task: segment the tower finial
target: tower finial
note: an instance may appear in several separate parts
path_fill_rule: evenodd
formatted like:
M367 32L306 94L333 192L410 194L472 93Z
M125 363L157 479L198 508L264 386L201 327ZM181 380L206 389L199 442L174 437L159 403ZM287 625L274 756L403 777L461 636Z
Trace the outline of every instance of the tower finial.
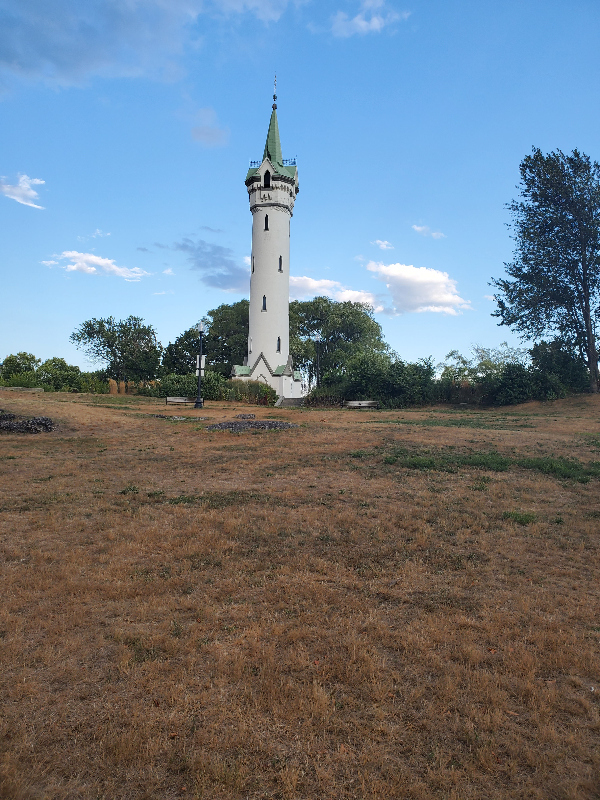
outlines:
M274 110L277 108L276 99L277 101L277 96L276 92L277 88L277 82L276 75L275 73L274 84L274 89L273 100L274 102L272 107Z

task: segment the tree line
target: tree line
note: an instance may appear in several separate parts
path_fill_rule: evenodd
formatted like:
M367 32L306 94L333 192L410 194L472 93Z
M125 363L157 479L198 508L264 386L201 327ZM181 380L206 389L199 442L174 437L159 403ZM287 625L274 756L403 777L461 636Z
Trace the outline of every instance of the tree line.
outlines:
M496 350L474 349L471 359L452 350L443 364L434 366L429 358L408 364L389 348L369 306L360 303L336 302L326 297L290 302L290 353L311 392L307 402L337 402L341 399L377 399L384 405L409 405L437 401L509 404L533 398L550 399L572 392L599 392L597 329L600 318L600 165L577 150L566 156L560 149L546 155L536 148L520 164L519 198L508 204L511 220L509 226L515 245L513 261L504 265L507 277L492 279L497 307L492 316L534 344L529 350L505 347ZM102 364L101 370L87 374L56 357L43 363L27 352L8 356L0 367L0 382L28 386L37 381L47 388L98 391L109 377L120 383L133 383L144 392L191 394L199 343L196 327L189 327L163 349L153 327L136 316L121 320L107 318L86 320L71 334L70 341L83 350L91 361ZM207 390L221 397L233 364L242 364L247 352L249 302L244 300L212 309L205 317L204 347L209 367L205 381ZM241 388L229 386L227 392L241 392ZM174 390L190 386L188 392Z

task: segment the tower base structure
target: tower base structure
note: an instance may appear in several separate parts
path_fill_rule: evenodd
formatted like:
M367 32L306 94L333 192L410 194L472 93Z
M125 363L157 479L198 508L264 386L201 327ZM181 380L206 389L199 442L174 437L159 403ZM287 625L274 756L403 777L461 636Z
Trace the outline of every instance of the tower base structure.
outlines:
M270 365L262 352L252 365L233 365L231 376L234 379L258 381L264 383L274 389L281 400L286 399L300 399L305 395L300 372L293 369L292 357L288 356L287 363L274 368Z

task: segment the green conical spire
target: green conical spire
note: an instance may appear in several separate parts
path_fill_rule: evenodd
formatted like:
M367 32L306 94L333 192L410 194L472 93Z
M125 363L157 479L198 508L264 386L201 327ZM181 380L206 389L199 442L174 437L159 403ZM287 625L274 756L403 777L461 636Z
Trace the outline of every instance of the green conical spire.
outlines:
M274 166L277 165L281 166L283 161L279 133L277 115L276 109L277 109L276 103L273 103L273 108L263 155L263 159L268 158ZM274 94L274 99L277 97Z

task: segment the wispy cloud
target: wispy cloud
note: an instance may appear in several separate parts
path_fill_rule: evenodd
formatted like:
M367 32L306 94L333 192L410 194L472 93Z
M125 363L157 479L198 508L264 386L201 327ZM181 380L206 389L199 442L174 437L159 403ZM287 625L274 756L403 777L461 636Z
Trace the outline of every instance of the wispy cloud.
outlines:
M136 282L151 274L137 267L132 268L117 266L114 260L100 257L94 254L86 253L81 253L77 251L66 251L55 257L60 261L47 261L41 262L46 265L51 266L64 261L69 261L69 263L59 265L68 272L78 271L87 274L105 274L112 275L123 278L129 282Z
M87 236L77 236L78 241L86 241L91 238L93 239L98 238L102 238L106 237L111 236L111 232L104 232L100 229L97 228L93 233Z
M394 249L393 245L389 242L386 240L376 240L370 243L378 247L382 250L389 250Z
M173 249L186 253L188 262L192 269L199 272L201 281L208 286L231 292L247 292L249 285L249 269L242 267L235 259L231 249L199 239L195 241L185 237L183 240L174 244Z
M344 286L340 282L326 279L316 279L306 276L290 276L290 299L302 299L317 296L327 296L341 302L349 301L365 303L373 307L376 312L380 312L384 310L376 295L368 291L351 289Z
M193 139L197 141L205 147L218 147L226 145L229 140L229 129L218 125L216 112L211 108L202 108L196 114L196 120L198 124L193 127L191 132ZM211 230L206 225L200 229Z
M168 268L164 270L163 269L163 274L171 276L176 274L174 272L172 269L173 268Z
M403 12L399 13L392 10L386 10L384 0L363 0L358 14L351 18L344 12L338 11L332 19L332 25L331 29L334 36L346 38L356 35L364 35L370 33L378 33L391 24L398 21L405 20L410 16L410 12Z
M188 48L199 47L200 23L202 16L228 18L248 14L266 22L277 21L288 4L288 0L157 0L130 3L122 0L97 0L90 2L75 0L56 0L50 3L39 0L2 0L3 21L0 54L0 83L16 77L64 86L80 84L91 76L118 77L154 76L171 79L182 74L180 60Z
M203 225L199 227L199 230L205 231L218 234L219 233L223 233L223 229L215 229L211 227Z
M151 252L148 248L144 247L136 247L137 251L144 252L146 253Z
M430 237L434 239L438 239L445 238L445 234L439 231L432 231L429 226L424 225L420 226L413 223L412 229L418 233L423 236Z
M470 302L460 296L457 289L457 282L449 277L447 273L435 269L402 264L398 263L386 265L371 261L366 267L385 283L394 303L393 314L433 312L457 316L461 310L471 308Z
M17 184L13 185L6 183L6 178L0 177L0 193L11 199L15 199L18 203L38 209L44 209L44 207L33 202L38 199L38 192L31 187L34 185L42 185L46 181L34 178L30 178L24 174L19 174Z

